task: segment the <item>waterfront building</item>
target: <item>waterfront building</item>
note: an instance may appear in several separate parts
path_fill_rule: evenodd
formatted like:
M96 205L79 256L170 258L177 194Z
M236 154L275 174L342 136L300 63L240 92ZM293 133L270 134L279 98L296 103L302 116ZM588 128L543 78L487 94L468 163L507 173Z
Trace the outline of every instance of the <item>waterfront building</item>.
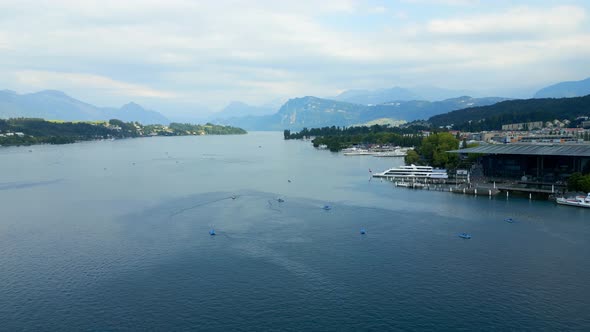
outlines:
M496 145L484 145L472 148L449 151L451 153L456 153L464 155L471 154L481 154L477 161L482 166L484 175L490 177L520 179L524 177L531 181L550 182L565 181L573 172L590 173L590 144L498 144Z

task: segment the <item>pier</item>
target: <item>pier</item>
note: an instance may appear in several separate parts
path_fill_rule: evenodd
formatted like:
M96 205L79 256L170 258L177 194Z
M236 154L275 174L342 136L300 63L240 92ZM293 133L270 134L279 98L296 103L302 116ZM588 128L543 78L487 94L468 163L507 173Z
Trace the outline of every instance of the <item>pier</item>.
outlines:
M397 187L401 187L409 189L416 189L436 191L476 196L490 196L488 197L498 196L509 197L514 195L523 197L547 199L551 196L563 192L567 187L562 184L542 183L521 181L515 182L504 182L496 185L496 182L489 180L478 182L469 182L452 179L440 180L422 179L418 180L410 178L394 178L390 177L386 180L391 182Z

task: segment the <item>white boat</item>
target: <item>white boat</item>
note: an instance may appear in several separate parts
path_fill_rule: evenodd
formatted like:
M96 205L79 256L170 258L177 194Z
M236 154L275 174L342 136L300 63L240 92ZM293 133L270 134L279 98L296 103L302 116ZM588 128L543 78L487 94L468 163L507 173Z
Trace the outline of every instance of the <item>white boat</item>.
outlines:
M373 155L375 157L401 157L406 156L407 152L401 149L395 149L397 150L389 151L378 152Z
M407 166L401 166L397 168L392 168L380 173L376 173L373 175L374 177L397 178L401 178L405 179L409 178L416 179L447 179L448 175L446 169L437 169L430 166L417 166L413 164Z
M342 150L343 151L343 155L348 156L367 155L373 155L377 153L372 151L365 149L353 147L354 148L350 148Z
M565 198L561 197L556 199L556 203L563 205L576 206L581 207L590 208L590 193L588 193L586 197L582 196L577 196L573 198Z

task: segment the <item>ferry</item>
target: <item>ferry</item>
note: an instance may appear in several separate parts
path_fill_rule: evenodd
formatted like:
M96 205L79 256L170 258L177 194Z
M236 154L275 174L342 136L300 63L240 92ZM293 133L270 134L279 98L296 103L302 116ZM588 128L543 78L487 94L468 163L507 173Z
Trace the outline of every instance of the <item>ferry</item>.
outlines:
M446 169L437 169L430 166L417 166L413 164L407 166L401 166L398 168L392 168L380 173L373 174L374 177L397 178L427 179L448 179L448 175Z
M403 157L407 155L407 150L401 149L395 149L397 150L389 151L378 152L372 155L375 157Z
M557 204L565 205L582 207L586 208L590 208L590 193L588 193L586 197L582 196L577 196L573 198L557 198L556 201Z
M350 148L342 150L343 151L343 155L348 156L367 155L374 155L376 152L365 149L353 147L354 148Z

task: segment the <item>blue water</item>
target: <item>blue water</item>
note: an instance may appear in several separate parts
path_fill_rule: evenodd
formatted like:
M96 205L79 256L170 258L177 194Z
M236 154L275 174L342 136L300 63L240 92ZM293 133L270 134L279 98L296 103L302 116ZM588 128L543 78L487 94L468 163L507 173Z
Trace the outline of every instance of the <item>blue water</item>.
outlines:
M518 198L488 198L394 188L391 183L369 180L369 169L382 171L402 161L394 158L348 157L314 149L309 142L282 140L282 133L252 133L245 136L226 136L151 138L0 149L0 330L449 330L590 330L590 211ZM473 236L469 241L456 236L464 231ZM208 235L213 226L217 236ZM512 225L503 219L514 218Z

